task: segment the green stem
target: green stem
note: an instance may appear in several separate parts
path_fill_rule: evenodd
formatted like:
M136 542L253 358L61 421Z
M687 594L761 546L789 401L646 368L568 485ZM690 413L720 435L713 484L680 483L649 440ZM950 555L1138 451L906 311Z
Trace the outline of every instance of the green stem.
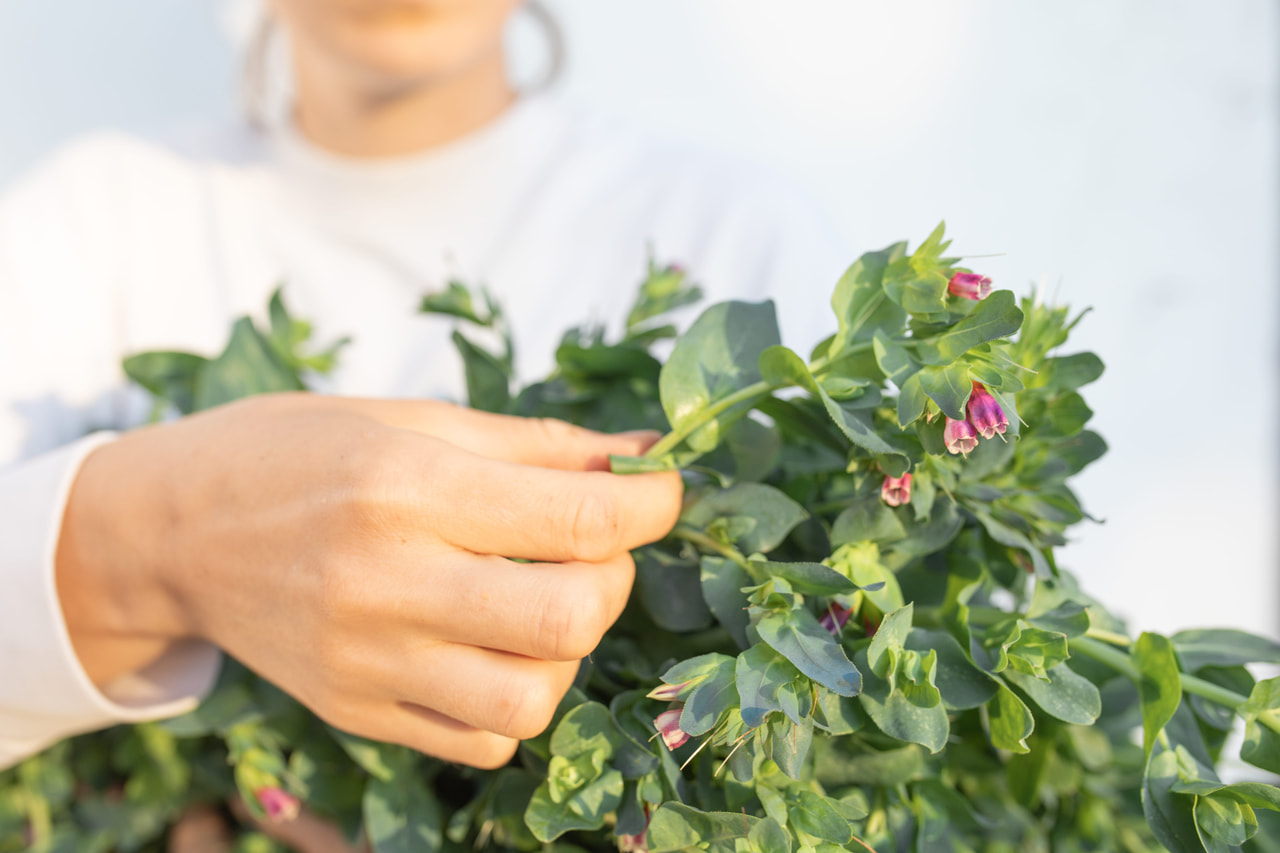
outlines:
M673 538L681 539L697 546L705 550L714 552L734 562L751 573L748 561L739 551L716 540L699 530L690 526L681 524L677 526L670 534Z
M658 458L670 452L688 437L727 410L741 404L762 399L777 390L795 385L789 382L775 384L760 380L710 404L696 414L694 419L666 434L644 454L649 458ZM855 344L842 350L837 359L826 357L817 359L808 365L808 370L815 378L835 361L871 348L872 343L868 341Z
M1127 654L1093 638L1086 636L1069 640L1071 649L1096 660L1122 673L1135 682L1141 682L1142 676ZM1248 697L1189 674L1180 673L1181 687L1183 691L1238 711L1240 706L1248 701ZM1275 732L1280 733L1280 715L1275 711L1267 711L1257 715L1258 721Z

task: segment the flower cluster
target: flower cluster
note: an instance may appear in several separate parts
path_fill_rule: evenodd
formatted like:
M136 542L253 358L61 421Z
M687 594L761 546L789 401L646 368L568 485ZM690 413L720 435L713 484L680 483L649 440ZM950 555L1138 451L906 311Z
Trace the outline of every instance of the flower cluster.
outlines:
M948 451L953 454L966 454L976 448L979 436L989 439L998 434L1004 435L1008 426L1008 419L998 401L981 383L975 382L967 406L967 419L958 421L947 416L944 432L944 442Z

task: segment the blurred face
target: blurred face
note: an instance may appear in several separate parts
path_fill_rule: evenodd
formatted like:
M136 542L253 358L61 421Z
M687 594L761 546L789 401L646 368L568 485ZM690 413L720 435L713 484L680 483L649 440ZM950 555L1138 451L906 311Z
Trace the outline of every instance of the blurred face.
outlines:
M503 24L522 0L268 0L276 18L289 32L300 64L320 64L353 78L352 82L382 91L427 85L463 74L502 51Z

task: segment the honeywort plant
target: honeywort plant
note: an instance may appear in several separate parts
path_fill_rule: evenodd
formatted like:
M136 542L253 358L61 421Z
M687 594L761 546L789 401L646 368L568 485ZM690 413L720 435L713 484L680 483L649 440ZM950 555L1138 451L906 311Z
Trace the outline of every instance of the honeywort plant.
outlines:
M1079 389L1099 377L1103 364L1090 353L1058 354L1079 316L1002 291L948 257L941 227L911 253L902 243L863 256L840 278L832 298L836 331L805 357L781 345L771 303L713 304L678 338L665 315L700 298L680 268L652 266L618 341L591 327L565 334L551 379L513 390L511 344L499 306L457 283L423 300L423 310L456 318L470 401L479 408L564 419L603 430L655 427L667 433L643 458L614 459L619 472L679 466L688 490L680 522L667 540L636 551L637 580L629 608L587 662L549 729L498 772L460 768L330 729L276 688L229 662L213 695L190 716L73 739L0 776L0 850L156 850L166 826L192 802L221 800L237 789L258 816L284 819L304 804L378 850L711 851L715 853L831 853L835 851L1272 851L1280 849L1280 790L1260 781L1224 783L1215 767L1237 756L1264 776L1280 771L1280 678L1257 681L1244 664L1280 662L1280 644L1225 628L1134 638L1053 559L1068 527L1087 517L1066 481L1105 452ZM276 295L266 331L241 319L220 357L154 352L129 359L125 369L165 407L185 413L256 392L302 389L306 376L331 366L336 350L309 355L307 325L290 317ZM265 836L246 833L239 850L272 850ZM676 338L664 365L653 355L654 343Z

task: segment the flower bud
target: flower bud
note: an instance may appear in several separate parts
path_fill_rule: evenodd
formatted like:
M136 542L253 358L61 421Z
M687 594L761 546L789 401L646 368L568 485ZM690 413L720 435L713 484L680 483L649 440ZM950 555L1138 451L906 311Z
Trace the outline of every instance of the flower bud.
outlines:
M984 438L993 438L996 433L1005 434L1008 424L1008 419L997 401L983 385L975 382L967 407L969 424Z
M819 618L819 624L834 636L839 636L844 625L852 614L852 609L844 607L837 602L832 601L825 612Z
M958 272L953 275L948 284L948 292L959 297L976 301L984 298L991 292L992 280L979 274Z
M676 707L662 713L654 720L654 725L669 750L674 750L688 741L689 735L681 729L679 725L682 708Z
M663 701L672 701L677 700L682 692L689 686L694 683L694 679L677 684L662 684L655 688L647 694L647 698Z
M900 477L886 477L882 486L881 497L887 504L894 507L904 505L910 502L912 474L907 473Z
M297 798L278 787L262 787L255 792L255 796L266 814L268 819L273 822L286 822L294 820L298 816L300 809L300 802Z
M944 443L948 451L953 454L966 454L974 449L978 443L977 430L966 420L957 420L947 417L944 432Z

